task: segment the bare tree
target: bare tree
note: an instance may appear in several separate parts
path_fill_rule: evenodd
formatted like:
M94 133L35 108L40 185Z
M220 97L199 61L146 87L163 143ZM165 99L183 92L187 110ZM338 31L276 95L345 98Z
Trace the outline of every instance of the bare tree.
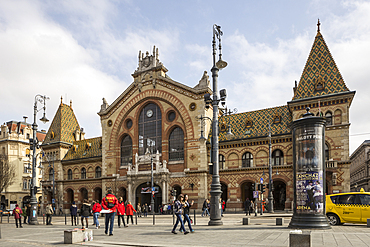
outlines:
M13 184L15 177L15 167L9 163L8 156L4 154L0 154L0 192L5 190L6 189L12 184Z

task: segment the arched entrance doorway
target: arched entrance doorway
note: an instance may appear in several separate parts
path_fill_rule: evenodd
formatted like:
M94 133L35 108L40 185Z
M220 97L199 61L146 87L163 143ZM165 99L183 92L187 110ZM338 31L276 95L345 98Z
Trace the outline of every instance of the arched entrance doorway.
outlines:
M127 191L125 187L120 187L118 193L118 197L122 197L124 202L126 202L127 198Z
M20 207L24 207L23 208L30 203L30 201L31 197L29 196L24 196L22 202L22 206Z
M102 189L99 187L98 187L94 189L94 200L97 201L101 202L102 198Z
M273 193L274 201L274 210L283 210L285 209L286 191L286 184L282 181L273 181L273 185L274 189Z
M74 192L73 190L69 188L69 189L66 190L67 195L66 196L66 204L64 205L64 209L69 209L71 206L74 200Z
M181 186L177 185L176 184L173 188L175 191L176 189L176 200L179 194L180 195L182 191Z
M80 191L80 195L79 199L82 204L84 199L88 199L88 192L86 188L81 188Z
M221 182L221 189L222 193L221 195L222 201L223 199L226 203L227 202L228 196L228 186L224 183Z
M247 182L242 183L240 187L241 191L241 197L242 203L241 207L244 208L244 203L248 197L251 201L254 201L253 196L252 182L247 181Z
M149 207L151 201L152 192L151 194L151 188L150 184L146 183L143 183L137 187L136 192L136 204L139 203L144 206L146 202ZM162 191L160 187L156 184L154 184L155 191L154 196L154 208L155 212L158 212L159 205L161 205L162 201Z

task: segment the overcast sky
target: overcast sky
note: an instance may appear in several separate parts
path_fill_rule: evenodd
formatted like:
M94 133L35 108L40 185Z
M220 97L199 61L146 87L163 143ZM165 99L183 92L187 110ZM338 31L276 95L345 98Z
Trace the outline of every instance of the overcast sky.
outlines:
M137 67L138 51L152 51L153 45L159 48L159 59L169 69L168 75L174 80L193 87L197 84L206 69L209 74L212 63L212 27L215 23L221 26L224 33L222 41L224 59L230 65L219 73L219 88L226 88L228 93L227 105L242 112L284 105L292 99L294 82L299 80L317 31L317 19L320 18L322 33L348 88L356 93L350 112L350 154L366 139L370 139L369 123L370 83L370 1L355 1L323 0L219 1L153 1L117 0L107 1L99 0L33 1L1 0L0 5L0 88L1 122L20 121L24 115L29 117L28 122L32 122L34 98L37 93L51 97L47 104L47 117L52 120L62 97L65 104L73 100L73 108L80 125L84 128L87 138L101 136L100 119L97 114L104 96L111 104L132 82L131 75ZM48 125L39 122L39 129L47 129Z

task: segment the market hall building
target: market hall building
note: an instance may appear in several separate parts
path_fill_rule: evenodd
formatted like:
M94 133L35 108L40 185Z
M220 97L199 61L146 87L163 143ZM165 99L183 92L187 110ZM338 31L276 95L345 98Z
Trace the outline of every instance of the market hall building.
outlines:
M206 71L197 85L193 88L171 79L167 74L168 70L160 61L158 49L154 48L152 54L139 52L138 66L132 75L134 82L113 102L109 103L104 99L98 114L101 120L102 136L85 140L84 133L73 111L72 104L68 105L61 102L42 146L44 152L52 159L44 160L43 197L44 204L55 198L58 208L61 205L68 210L73 200L81 204L84 198L90 200L101 200L107 188L112 188L117 196L122 196L125 201L130 201L133 205L150 203L151 156L154 164L155 208L172 200L170 192L173 188L179 193L189 194L190 199L194 200L197 208L201 208L204 199L210 197L211 176L209 172L210 156L210 143L201 137L201 130L206 138L211 133L211 121L200 121L200 116L212 118L212 108L206 109L204 101L204 94L212 92L208 75ZM293 199L293 163L291 122L303 116L308 106L313 114L325 116L327 123L325 135L326 181L326 193L350 191L349 128L349 111L355 92L348 89L328 48L319 29L299 81L293 88L294 95L291 100L287 92L287 105L229 115L223 115L220 110L219 129L219 147L220 179L222 187L222 197L227 203L227 209L240 211L246 198L252 198L252 184L260 181L261 177L268 182L269 122L271 127L274 210L291 209ZM226 138L229 127L234 136ZM52 178L55 174L55 189L53 194Z

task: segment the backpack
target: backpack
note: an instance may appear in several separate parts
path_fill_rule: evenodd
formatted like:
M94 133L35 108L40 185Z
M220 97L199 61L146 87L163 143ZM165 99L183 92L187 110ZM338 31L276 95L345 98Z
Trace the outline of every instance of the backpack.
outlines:
M111 209L112 207L113 209L115 205L112 201L111 203L107 198L106 196L105 199L107 203L107 207Z

